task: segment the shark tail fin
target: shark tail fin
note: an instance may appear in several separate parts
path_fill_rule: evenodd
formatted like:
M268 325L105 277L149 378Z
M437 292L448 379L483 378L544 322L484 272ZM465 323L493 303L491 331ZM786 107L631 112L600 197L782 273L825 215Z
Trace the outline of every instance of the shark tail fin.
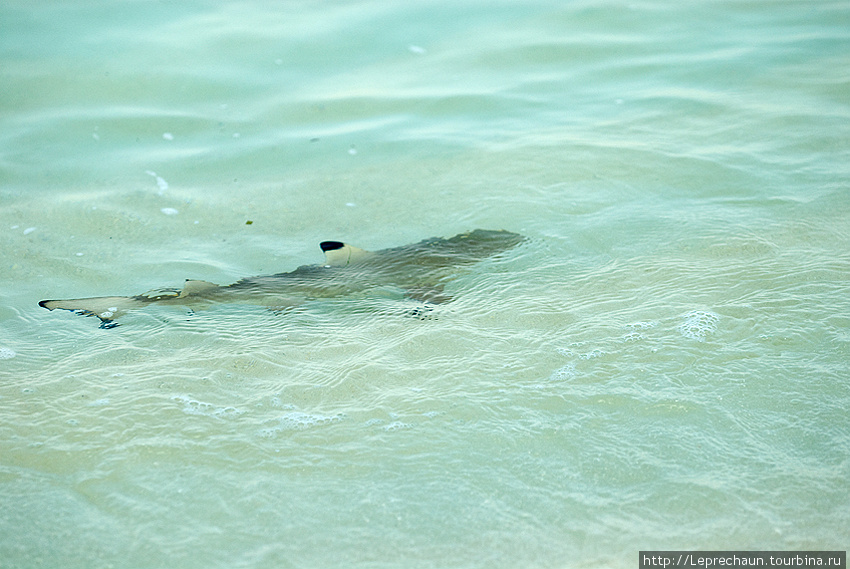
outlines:
M142 307L151 301L138 297L109 296L77 299L57 300L42 300L38 305L52 311L58 309L68 310L83 316L97 316L101 321L101 328L111 328L117 325L113 320L133 309Z
M44 300L39 302L40 306L52 311L56 309L68 310L83 316L97 316L101 321L101 328L111 328L117 326L114 320L132 310L143 307L154 302L170 302L192 296L202 295L220 287L207 281L195 280L187 280L182 290L174 289L159 289L133 296L113 296L58 300Z
M327 266L343 266L360 261L362 259L371 255L371 252L337 241L325 241L320 243L320 247L325 254Z

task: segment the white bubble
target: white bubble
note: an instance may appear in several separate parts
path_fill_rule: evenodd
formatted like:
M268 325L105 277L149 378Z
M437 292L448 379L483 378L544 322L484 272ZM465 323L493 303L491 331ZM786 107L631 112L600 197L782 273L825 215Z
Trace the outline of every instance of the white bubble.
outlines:
M549 376L549 381L562 381L572 379L576 377L577 373L575 364L570 363L558 369Z
M426 49L420 46L416 45L409 45L408 48L409 51L416 54L422 54L426 53Z
M35 231L36 229L36 227L28 227L30 228L26 228L23 232L24 235L27 235Z
M155 178L158 187L160 191L160 196L166 190L168 189L168 184L162 177L158 176L155 172L149 170L145 172L151 176Z
M166 215L176 215L180 212L176 209L172 208L163 208L162 207L161 212Z
M17 355L16 352L8 348L2 347L0 347L0 359L9 359L13 358Z
M297 408L292 404L286 403L285 405L282 400L276 396L271 398L270 402L271 406L285 409L290 410L294 410Z
M170 399L184 403L183 412L189 415L198 415L219 418L228 418L237 416L245 413L241 410L232 406L219 406L209 403L200 401L184 396L174 396Z
M405 423L400 421L394 421L382 427L383 430L389 432L410 428L413 426L409 423Z
M304 430L312 427L324 425L341 421L345 416L341 414L330 416L307 413L294 410L282 415L273 422L272 426L260 430L261 436L272 437L283 431ZM288 405L283 408L291 408Z
M597 358L601 357L606 354L603 350L599 349L595 349L591 351L583 354L579 354L578 357L581 359L588 360Z
M625 325L626 328L634 330L642 330L649 329L655 327L658 323L654 321L642 321L638 322L632 323Z
M168 140L170 141L174 139L174 137L172 133L167 132L162 134L163 139Z
M715 331L720 317L714 313L706 311L691 311L683 316L683 321L678 328L680 332L684 337L700 341L704 341L707 336Z

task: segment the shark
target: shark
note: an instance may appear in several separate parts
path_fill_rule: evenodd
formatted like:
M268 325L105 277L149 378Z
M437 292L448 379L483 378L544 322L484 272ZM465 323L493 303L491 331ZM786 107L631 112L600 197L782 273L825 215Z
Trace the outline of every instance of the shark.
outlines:
M96 317L100 320L100 328L109 329L118 325L116 319L130 312L153 304L192 307L223 303L260 304L276 310L285 310L312 300L335 298L392 288L404 290L404 296L428 304L442 304L453 299L444 290L444 284L455 277L459 268L477 263L510 250L524 241L524 236L509 231L476 229L447 238L434 237L407 245L374 251L365 250L340 241L323 241L319 245L325 256L325 263L301 266L289 272L244 278L228 285L219 285L203 280L187 279L181 288L162 288L131 296L106 296L59 300L41 300L38 305L51 311L58 309L70 311L78 315Z

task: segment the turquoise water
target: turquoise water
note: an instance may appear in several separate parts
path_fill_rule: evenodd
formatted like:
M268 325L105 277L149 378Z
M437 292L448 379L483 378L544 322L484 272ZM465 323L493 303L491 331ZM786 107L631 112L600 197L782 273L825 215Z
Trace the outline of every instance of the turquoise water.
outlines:
M634 567L640 549L846 549L850 539L850 105L850 6L845 2L363 2L12 2L0 6L0 558L3 568L526 567ZM38 308L40 299L136 293L194 278L224 283L321 261L318 241L337 238L372 250L482 227L520 232L529 240L508 254L459 271L447 289L455 298L421 320L407 317L412 301L367 295L309 303L286 315L254 306L226 305L190 314L174 306L138 311L107 331L89 319Z

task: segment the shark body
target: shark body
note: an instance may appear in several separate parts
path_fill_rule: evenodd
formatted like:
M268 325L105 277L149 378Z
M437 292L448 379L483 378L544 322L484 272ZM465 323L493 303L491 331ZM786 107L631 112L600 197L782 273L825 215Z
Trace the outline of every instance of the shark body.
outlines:
M113 296L60 300L42 300L39 305L49 310L62 309L86 316L95 316L101 320L100 328L117 327L115 319L131 311L154 303L187 306L220 303L258 303L278 309L296 306L308 300L344 296L382 287L397 287L405 290L405 295L423 302L440 303L452 299L442 292L443 283L452 276L456 268L472 264L510 249L524 241L525 237L511 232L478 229L448 238L431 238L413 244L371 252L337 241L326 241L319 244L325 255L325 263L320 265L304 265L290 272L245 278L229 285L220 286L206 281L187 279L182 289L174 288L160 289L133 296Z

